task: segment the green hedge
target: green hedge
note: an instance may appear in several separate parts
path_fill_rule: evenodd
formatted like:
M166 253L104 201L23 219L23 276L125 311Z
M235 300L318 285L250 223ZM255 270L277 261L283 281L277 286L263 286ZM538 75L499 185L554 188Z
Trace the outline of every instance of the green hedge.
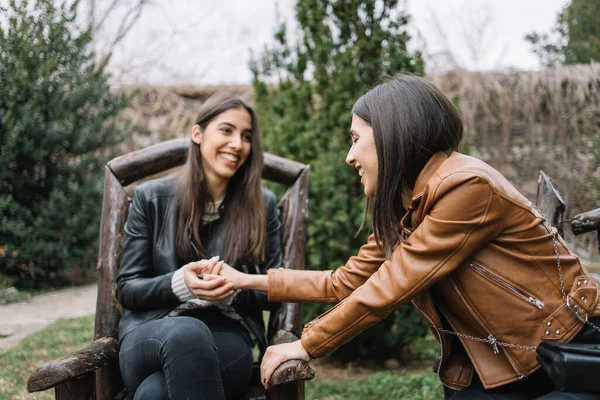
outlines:
M97 253L96 244L101 209L102 167L108 156L106 149L124 138L124 131L111 122L128 101L123 97L111 94L107 76L102 65L96 64L89 48L91 37L89 31L78 31L75 21L75 5L68 7L51 0L22 1L10 1L0 21L0 140L0 268L4 278L20 288L42 287L64 283L66 271L86 272L94 270Z

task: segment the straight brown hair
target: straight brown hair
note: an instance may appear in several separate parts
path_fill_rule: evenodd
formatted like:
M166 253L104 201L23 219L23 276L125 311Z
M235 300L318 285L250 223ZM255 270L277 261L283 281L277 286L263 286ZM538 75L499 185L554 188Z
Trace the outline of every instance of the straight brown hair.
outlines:
M373 231L377 242L383 249L388 259L397 244L403 240L402 228L399 222L406 211L401 204L402 194L404 190L413 188L419 174L434 153L456 150L462 138L463 132L463 124L457 108L432 84L423 78L412 75L402 74L387 82L377 86L358 99L351 112L366 121L372 126L378 161L378 180L374 199L368 201L365 213L371 211Z
M202 133L213 118L230 109L243 108L250 114L252 122L251 149L247 160L229 181L225 202L226 206L223 222L226 230L225 245L225 253L219 257L232 266L245 264L252 265L260 263L265 258L266 236L266 216L265 205L261 187L261 178L263 166L263 145L256 114L253 108L242 99L224 94L215 94L204 102L195 121ZM177 220L176 249L180 260L186 263L207 257L199 232L200 224L209 204L214 201L210 196L206 179L202 166L202 157L199 145L190 140L186 162L180 175L177 188Z

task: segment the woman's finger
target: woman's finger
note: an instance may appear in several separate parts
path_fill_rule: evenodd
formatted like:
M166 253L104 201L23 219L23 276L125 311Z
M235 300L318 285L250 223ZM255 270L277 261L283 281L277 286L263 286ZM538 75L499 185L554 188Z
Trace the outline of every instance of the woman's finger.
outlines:
M228 297L223 295L233 291L234 287L232 283L229 283L211 290L208 290L199 288L192 291L192 292L196 297L203 298L207 300L216 300L217 298Z
M198 298L209 301L218 301L226 299L235 294L235 290L231 290L219 296L213 296L212 294L204 296L197 296Z
M227 283L227 279L225 277L216 275L208 274L203 274L202 278L198 277L197 281L195 283L194 288L202 290L212 290Z
M262 360L261 367L261 382L266 390L268 388L270 379L274 369L272 367L273 360L274 356L273 352L269 352L269 347Z
M215 274L214 269L215 266L219 260L219 256L215 256L207 260L207 264L206 268L208 272L208 273L213 274L218 275L216 274Z
M262 362L261 365L261 378L263 386L267 389L273 373L282 363L288 360L295 359L310 361L310 357L302 345L300 340L296 341L268 347Z
M225 262L221 260L216 263L214 268L213 269L212 274L216 275L220 275L224 263Z

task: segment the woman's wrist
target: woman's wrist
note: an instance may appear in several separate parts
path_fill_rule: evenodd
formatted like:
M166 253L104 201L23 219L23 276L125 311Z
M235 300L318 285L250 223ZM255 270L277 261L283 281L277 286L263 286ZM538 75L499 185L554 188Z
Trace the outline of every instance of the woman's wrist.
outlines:
M268 279L266 275L245 274L243 281L241 283L241 288L246 289L252 289L267 292L268 288Z

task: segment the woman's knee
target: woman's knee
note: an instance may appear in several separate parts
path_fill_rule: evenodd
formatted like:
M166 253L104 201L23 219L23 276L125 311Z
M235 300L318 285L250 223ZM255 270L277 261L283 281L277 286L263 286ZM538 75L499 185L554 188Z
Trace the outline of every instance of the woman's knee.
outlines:
M175 317L172 319L176 319L170 328L166 331L162 341L164 346L172 348L185 348L189 349L210 347L211 348L215 346L214 339L210 330L202 321L191 317Z
M146 378L140 385L135 392L134 396L134 400L167 400L168 396L165 377L164 373L161 371L153 374Z
M161 340L162 347L160 356L164 365L168 360L183 359L190 360L197 359L201 359L212 364L218 363L218 354L216 345L212 334L209 328L201 321L197 319L189 317L174 317L179 320L172 324L171 329L165 332Z

